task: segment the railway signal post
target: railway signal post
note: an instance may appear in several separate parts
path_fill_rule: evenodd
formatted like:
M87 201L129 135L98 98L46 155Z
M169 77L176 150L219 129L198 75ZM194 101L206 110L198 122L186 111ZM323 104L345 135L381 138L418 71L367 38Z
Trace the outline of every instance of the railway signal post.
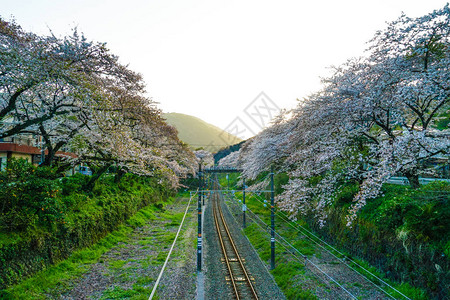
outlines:
M198 230L197 251L197 271L199 272L201 271L202 263L201 261L202 257L202 190L203 186L202 181L202 171L201 162L199 165L199 171L198 176L199 176L198 205Z
M245 189L246 191L245 178L243 178L243 204L242 208L243 212L243 228L246 228L246 211L247 209L246 204L246 200L245 198L246 194Z
M274 174L273 167L272 165L270 174L271 182L271 269L272 271L275 267L275 229L274 204Z

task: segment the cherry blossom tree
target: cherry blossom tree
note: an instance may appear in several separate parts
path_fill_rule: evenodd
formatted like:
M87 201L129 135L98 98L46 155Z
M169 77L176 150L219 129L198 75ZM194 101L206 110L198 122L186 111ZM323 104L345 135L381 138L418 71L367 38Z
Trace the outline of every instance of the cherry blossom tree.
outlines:
M75 29L70 36L59 38L52 34L48 36L40 36L23 31L14 21L8 22L0 19L0 138L26 133L42 136L48 153L44 165L51 165L56 151L63 149L70 150L77 154L77 158L67 157L65 163L74 164L82 162L90 164L98 171L92 178L91 183L95 181L107 168L114 164L119 170L164 178L175 186L178 184L178 178L193 170L195 160L191 151L178 139L176 130L165 123L159 110L152 101L145 97L145 85L140 74L134 72L118 62L118 57L110 53L103 43L90 42Z
M314 211L320 223L326 220L326 207L333 203L333 196L345 182L353 181L359 184L360 189L356 196L348 218L349 225L366 201L377 196L386 180L398 173L407 177L413 189L419 185L418 175L427 171L423 162L437 155L448 155L450 148L449 129L437 129L436 122L440 116L448 114L450 95L450 25L450 11L447 5L441 9L419 18L409 18L403 15L397 20L388 24L386 29L378 32L372 41L365 57L353 59L334 69L334 74L323 81L323 89L300 102L285 121L276 123L245 144L237 154L223 160L243 166L245 176L253 178L273 165L289 174L290 179L283 194L278 196L278 205L294 215Z
M205 167L210 167L214 166L214 158L211 152L201 149L203 150L198 150L194 151L195 156L197 160L198 164L200 164Z
M101 74L108 76L136 76L132 72L117 63L117 58L109 53L104 44L89 42L74 29L71 36L60 39L52 35L48 36L39 36L32 33L24 32L16 23L0 20L0 56L1 60L0 71L2 75L0 79L0 120L2 124L0 132L0 138L11 136L30 130L36 129L38 125L55 117L63 115L77 113L87 100L92 100L96 97L92 89L94 82L92 77Z
M79 133L78 144L73 144L74 152L78 154L80 160L86 161L95 166L102 172L112 165L123 172L130 172L143 175L158 176L166 179L175 187L178 183L178 178L184 176L193 171L194 158L188 147L179 141L176 130L165 123L160 112L150 100L141 95L131 93L129 88L119 89L120 84L116 83L107 89L108 93L103 96L103 101L98 101L97 106L92 107L90 121Z
M235 151L233 152L219 160L218 164L220 168L221 167L238 168L239 165L238 160L240 155L239 151Z

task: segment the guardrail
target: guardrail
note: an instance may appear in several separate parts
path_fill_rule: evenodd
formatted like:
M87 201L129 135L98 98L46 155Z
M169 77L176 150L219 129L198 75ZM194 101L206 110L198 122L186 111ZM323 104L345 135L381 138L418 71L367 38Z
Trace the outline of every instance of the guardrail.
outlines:
M406 177L394 176L387 180L387 183L401 185L407 185L409 184L409 180ZM441 181L450 182L450 179L440 178L419 178L419 183L423 185L436 181Z

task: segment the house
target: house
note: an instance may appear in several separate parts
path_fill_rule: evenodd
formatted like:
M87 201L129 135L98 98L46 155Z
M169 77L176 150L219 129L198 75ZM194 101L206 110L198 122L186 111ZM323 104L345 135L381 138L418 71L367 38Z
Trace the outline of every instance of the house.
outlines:
M17 136L0 139L0 170L5 170L8 160L12 158L21 159L25 159L29 162L38 165L41 163L42 156L42 152L44 152L44 155L49 154L47 150L43 151L43 149L37 147L41 141L41 137L35 137L31 135L17 135ZM62 157L66 156L77 157L74 153L58 151L55 156L58 157Z

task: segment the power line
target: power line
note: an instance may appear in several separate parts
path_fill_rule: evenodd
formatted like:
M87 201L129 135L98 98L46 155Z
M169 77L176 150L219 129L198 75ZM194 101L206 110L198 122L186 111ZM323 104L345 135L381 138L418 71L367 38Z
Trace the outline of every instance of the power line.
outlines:
M151 300L153 298L157 288L169 259L174 247L182 227L186 216L192 199L195 195L196 194L195 192L194 196L191 196L187 205L183 218L179 227L176 235L172 244L162 268L160 272L156 282L153 288L150 297L149 295L149 300Z
M301 255L303 259L308 262L324 275L337 285L344 291L354 299L358 299L344 287L336 281L336 280L307 258L307 256L302 253L297 249L282 236L272 228L271 227L270 231L277 235L280 238L286 243L294 249ZM247 208L248 211L252 213L252 215L259 219L263 224L267 226L263 220L252 211L251 210ZM256 222L254 223L257 225L265 231L267 229L264 229L261 225ZM295 258L301 262L298 257L294 255L291 251L289 251ZM288 249L283 244L278 241L280 245L282 245L287 251Z
M307 262L314 266L318 271L324 275L338 286L351 297L356 300L358 298L350 292L343 286L336 281L335 279L325 272L302 253L297 249L282 236L277 232L275 230L269 229L293 249L301 255L304 260L305 261L302 261L284 245L278 239L278 243L285 249L296 259L300 262L302 263ZM247 208L249 212L251 212L253 216L260 220L265 226L269 226L258 216L254 213L254 212ZM254 223L265 231L267 230L267 228L263 228L261 225L256 222L254 222ZM317 277L326 283L328 283L318 276ZM270 235L266 233L264 233L268 236Z
M372 284L378 289L385 293L388 296L395 299L390 293L374 282L366 276L350 265L345 261L341 258L337 256L331 251L308 235L311 235L324 244L340 255L346 257L349 262L355 265L369 274L397 293L405 298L410 300L410 298L401 292L379 277L368 270L352 259L346 256L338 250L307 229L301 225L295 222L293 223L286 215L275 212L278 217L283 221L293 228L301 233L306 237L330 254L346 266L360 275L366 280ZM446 194L450 193L449 191L445 191L442 193L442 191L425 191L423 192L432 194L432 193ZM267 205L259 199L263 199L259 196L259 193L252 193L256 196L254 199L260 202L265 205ZM422 201L425 202L448 202L445 198L432 201ZM257 216L266 226L269 226ZM265 180L270 174L269 174L262 180ZM251 210L247 208L247 210L254 214ZM420 203L422 202L416 201L413 203ZM237 199L236 195L232 195L236 198ZM409 204L414 202L408 202ZM301 232L302 229L305 232Z
M360 272L347 263L342 259L336 256L335 254L303 232L301 232L306 237L323 249L333 256L342 263L351 269L365 278L368 282L372 283L375 287L382 291L391 298L395 299L391 294L376 284L365 275ZM277 212L276 211L277 216L283 221L293 228L300 232L300 229L305 231L332 249L336 252L345 257L345 255L322 239L296 222L294 222L295 226L293 225L291 220ZM407 299L411 300L411 299L386 282L382 279L371 272L350 258L346 258L351 262L356 265L387 286L393 290ZM260 203L265 204L260 200L256 198L254 199L260 202ZM255 196L259 198L256 194Z

